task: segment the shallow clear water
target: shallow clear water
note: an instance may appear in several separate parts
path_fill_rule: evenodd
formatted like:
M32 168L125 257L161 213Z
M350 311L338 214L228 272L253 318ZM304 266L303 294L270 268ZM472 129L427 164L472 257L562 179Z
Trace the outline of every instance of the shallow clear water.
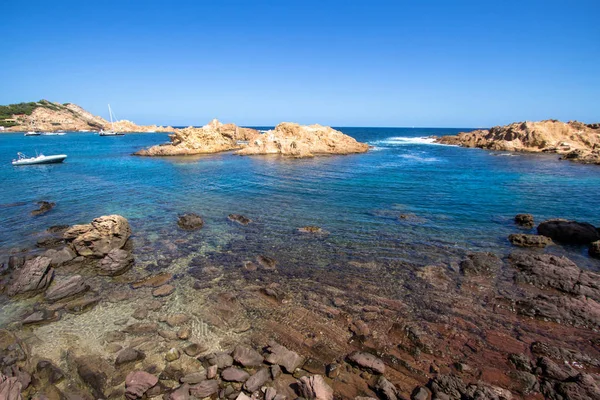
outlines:
M100 215L120 214L129 219L140 247L151 245L159 251L166 241L195 234L197 247L188 249L217 254L268 253L291 266L325 266L349 259L398 259L423 263L444 261L468 251L485 250L507 253L512 248L505 237L518 230L511 221L516 213L533 213L537 221L558 217L580 220L600 226L600 167L559 161L554 154L513 154L437 145L424 138L430 135L455 134L458 129L340 128L344 132L375 147L366 154L295 160L271 156L241 157L228 153L195 157L143 158L130 155L141 148L168 141L167 134L131 134L121 137L100 137L91 133L70 133L64 136L25 137L21 134L0 134L0 252L3 261L11 249L33 246L45 229L51 225L85 223ZM18 151L28 154L68 154L65 164L39 166L13 167L10 163ZM205 228L194 234L179 231L176 224L177 214L195 211L205 218ZM554 247L546 251L568 254L582 266L597 269L599 262L588 258L584 247ZM29 214L40 200L56 202L56 207L46 215L34 217ZM330 234L316 237L298 234L295 229L306 225L319 225ZM226 220L229 213L242 214L254 220L254 224L244 227ZM410 218L400 219L399 214L415 214ZM140 250L139 259L150 256Z

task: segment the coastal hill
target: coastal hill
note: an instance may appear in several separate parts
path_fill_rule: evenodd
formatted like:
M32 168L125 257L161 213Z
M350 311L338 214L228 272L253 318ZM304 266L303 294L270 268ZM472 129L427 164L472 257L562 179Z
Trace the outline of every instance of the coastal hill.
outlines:
M71 103L60 104L46 100L0 106L0 125L5 131L16 132L33 130L42 131L56 131L60 130L71 131L85 130L96 131L110 129L111 125L108 121L99 116L95 116L78 105ZM113 123L113 129L124 132L173 131L171 127L149 126L139 126L132 122L124 120Z
M437 139L437 143L504 151L533 152L547 152L561 154L563 159L584 163L600 164L600 124L586 124L576 121L563 122L555 120L546 120L537 122L518 122L503 126L492 127L488 130L477 130L452 136L444 136Z
M206 125L200 128L190 127L182 129L175 129L170 136L170 143L153 146L147 149L144 149L134 154L144 156L168 156L189 155L213 153L238 149L242 147L237 141L248 141L260 133L256 130L248 128L239 127L234 124L224 124L214 119Z

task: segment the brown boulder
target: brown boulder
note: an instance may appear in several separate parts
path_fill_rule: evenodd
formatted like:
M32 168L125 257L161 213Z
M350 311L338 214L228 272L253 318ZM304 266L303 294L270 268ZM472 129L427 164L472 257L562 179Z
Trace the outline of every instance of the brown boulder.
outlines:
M31 212L31 215L35 216L42 215L50 211L55 205L55 203L51 202L44 201L40 201L39 203L38 201L39 208Z
M542 235L520 234L511 234L508 238L511 244L521 247L535 247L542 248L547 246L553 244L552 239L548 237Z
M533 228L534 226L534 219L533 215L529 214L517 214L514 219L515 223L519 226L526 228Z
M223 380L233 382L244 382L248 380L249 376L248 372L236 367L228 367L222 371L221 376Z
M252 393L259 389L270 379L271 375L269 368L261 368L244 383L244 389Z
M109 253L112 249L120 249L125 245L131 234L131 230L128 221L123 217L119 215L100 216L87 225L75 225L64 233L64 237L68 240L73 238L72 245L79 255L97 257L103 257Z
M182 215L178 217L178 226L182 229L191 231L199 229L203 227L204 223L202 217L194 213L188 213Z
M191 395L197 398L205 398L210 396L218 392L219 386L217 380L206 380L190 387L189 390Z
M98 267L98 271L99 275L115 276L123 273L130 268L134 261L134 258L132 253L128 251L121 249L116 248L109 251L107 255L102 259Z
M47 288L52 280L54 275L54 269L50 266L51 262L51 259L46 257L39 256L31 260L27 260L22 268L16 271L12 281L7 290L7 295L12 296L19 294L35 294Z
M298 383L298 387L300 396L308 400L333 400L333 389L325 382L324 378L320 375L315 375L311 376L305 376L300 378Z
M17 377L8 377L0 373L0 399L5 400L22 400L21 393L22 386Z
M252 349L237 345L234 350L232 356L235 362L245 367L254 367L259 366L263 364L264 358L256 351Z
M158 378L155 376L144 371L131 371L127 376L125 381L126 391L125 395L127 399L133 400L138 399L143 397L146 391L158 383Z
M267 348L268 353L266 356L265 361L271 364L276 364L282 367L289 373L293 373L298 367L304 363L304 358L299 355L298 354L275 342L271 342Z
M85 282L83 277L79 275L75 275L70 277L61 279L61 280L56 279L46 292L45 297L48 301L53 302L85 292L91 288Z
M375 356L369 353L361 352L354 352L349 355L348 358L349 361L363 368L369 369L377 373L381 374L385 373L385 365L382 360Z
M573 244L589 244L600 239L600 234L596 228L591 224L561 219L543 221L537 228L539 234L542 235L547 236L558 242Z

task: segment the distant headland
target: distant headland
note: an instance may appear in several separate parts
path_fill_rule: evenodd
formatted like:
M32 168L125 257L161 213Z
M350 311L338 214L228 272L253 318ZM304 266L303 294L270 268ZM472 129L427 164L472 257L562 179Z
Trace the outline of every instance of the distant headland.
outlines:
M120 132L168 132L173 131L173 127L165 127L153 125L141 126L126 120L116 121L112 124L100 116L95 116L76 104L51 102L47 100L41 100L37 102L18 103L0 107L0 130L11 132L16 132L34 130L52 132L61 130L68 131L98 131L111 128Z

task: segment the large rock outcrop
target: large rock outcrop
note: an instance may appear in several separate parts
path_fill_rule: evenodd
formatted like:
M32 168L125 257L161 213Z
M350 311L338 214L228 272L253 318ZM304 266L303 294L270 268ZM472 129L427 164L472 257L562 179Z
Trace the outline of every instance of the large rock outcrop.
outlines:
M254 129L238 127L234 124L224 124L215 119L201 128L188 127L188 128L175 130L173 134L169 135L171 143L154 146L138 151L135 155L148 156L170 156L204 154L214 153L238 149L242 146L237 141L248 141L260 133Z
M119 249L123 247L131 235L131 230L127 219L119 215L109 215L100 217L93 220L90 224L80 225L75 225L68 229L62 236L68 241L72 241L71 245L80 256L105 257L112 249Z
M249 142L248 146L236 152L239 155L277 154L295 157L310 157L318 155L335 154L344 154L363 153L368 150L368 145L357 141L353 138L327 126L316 125L304 126L294 123L283 122L276 126L274 130L267 131Z
M575 121L565 123L555 120L546 120L537 122L518 122L503 126L498 126L485 130L477 130L470 132L460 133L454 136L444 136L436 140L438 143L503 151L548 152L561 154L564 158L579 162L600 164L600 129L598 124L586 124Z

